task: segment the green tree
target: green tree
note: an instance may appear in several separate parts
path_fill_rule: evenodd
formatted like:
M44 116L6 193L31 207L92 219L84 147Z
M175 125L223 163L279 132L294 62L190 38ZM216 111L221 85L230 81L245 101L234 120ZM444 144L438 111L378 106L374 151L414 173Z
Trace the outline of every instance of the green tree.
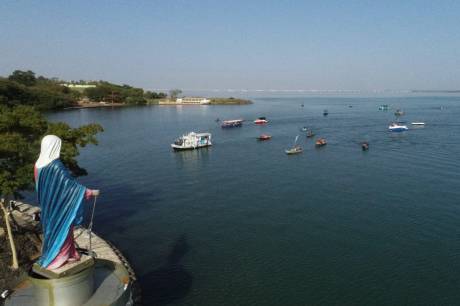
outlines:
M169 91L170 97L173 101L174 100L182 93L182 90L178 89L172 89Z
M29 70L27 71L15 70L8 78L11 80L24 85L27 86L31 86L35 85L37 80L35 76L35 73Z
M8 107L4 105L0 105L0 155L0 197L21 197L21 191L27 190L33 187L33 167L40 150L40 142L42 137L47 134L54 134L62 138L63 142L61 153L61 159L74 175L82 175L87 174L85 170L79 166L75 158L78 156L80 147L84 147L88 144L98 144L95 135L103 130L101 126L97 124L93 124L82 126L78 128L72 128L65 123L49 123L43 115L32 107L22 105L14 107Z

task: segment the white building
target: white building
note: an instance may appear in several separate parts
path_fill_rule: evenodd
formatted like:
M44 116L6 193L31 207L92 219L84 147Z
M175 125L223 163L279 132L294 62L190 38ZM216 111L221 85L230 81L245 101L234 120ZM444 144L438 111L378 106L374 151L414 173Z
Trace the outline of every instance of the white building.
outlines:
M206 104L210 104L210 100L206 98L202 97L184 97L182 98L177 98L176 100L176 104L199 104L201 105Z
M93 84L70 84L66 83L60 85L73 89L79 89L94 88L97 86Z

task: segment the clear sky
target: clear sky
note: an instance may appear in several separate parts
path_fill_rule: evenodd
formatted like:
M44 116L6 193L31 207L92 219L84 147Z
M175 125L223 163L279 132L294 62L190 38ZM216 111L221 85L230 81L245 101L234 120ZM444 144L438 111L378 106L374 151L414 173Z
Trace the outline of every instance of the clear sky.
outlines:
M171 0L153 1L19 1L2 0L0 4L0 75L6 76L16 69L30 69L38 74L66 79L102 79L146 88L219 89L356 89L360 90L401 89L460 89L460 1L241 1L175 1Z

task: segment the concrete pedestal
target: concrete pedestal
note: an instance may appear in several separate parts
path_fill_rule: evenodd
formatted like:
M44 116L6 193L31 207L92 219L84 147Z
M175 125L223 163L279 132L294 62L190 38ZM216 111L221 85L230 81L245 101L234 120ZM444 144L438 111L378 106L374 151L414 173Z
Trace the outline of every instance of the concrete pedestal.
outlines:
M71 267L72 273L67 270L63 272L55 278L45 278L38 275L28 276L33 286L34 294L36 305L48 305L71 306L80 306L90 299L94 291L94 261L92 260ZM32 270L36 273L36 268ZM40 273L42 276L44 273Z

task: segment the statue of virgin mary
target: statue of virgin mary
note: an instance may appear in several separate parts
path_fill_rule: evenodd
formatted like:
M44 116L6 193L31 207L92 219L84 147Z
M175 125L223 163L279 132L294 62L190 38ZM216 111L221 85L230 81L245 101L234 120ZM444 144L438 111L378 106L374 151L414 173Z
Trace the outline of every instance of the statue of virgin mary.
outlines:
M91 190L78 183L71 175L60 160L61 139L54 135L47 135L42 139L40 155L34 166L35 187L41 211L41 220L44 238L41 257L38 262L39 265L50 270L56 269L71 261L76 261L80 259L80 255L75 247L73 231L73 226L81 223L83 218L83 200L99 194L99 190Z

